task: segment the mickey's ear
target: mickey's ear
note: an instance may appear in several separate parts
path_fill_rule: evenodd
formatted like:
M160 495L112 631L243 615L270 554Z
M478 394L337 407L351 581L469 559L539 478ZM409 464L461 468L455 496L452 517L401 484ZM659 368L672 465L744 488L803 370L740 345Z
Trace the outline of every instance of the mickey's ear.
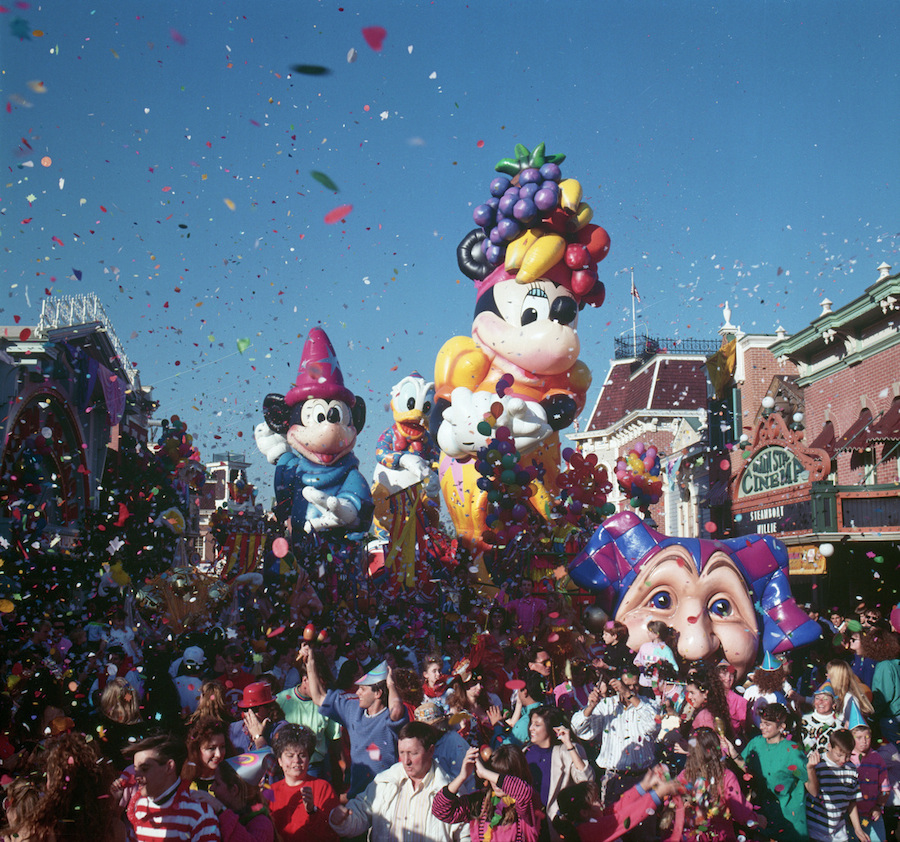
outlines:
M355 402L351 410L351 417L355 428L359 433L363 429L366 418L366 408L364 400L361 396L355 396Z
M289 429L290 409L286 404L284 396L279 394L271 393L265 397L263 407L264 417L268 426L275 432L285 435Z

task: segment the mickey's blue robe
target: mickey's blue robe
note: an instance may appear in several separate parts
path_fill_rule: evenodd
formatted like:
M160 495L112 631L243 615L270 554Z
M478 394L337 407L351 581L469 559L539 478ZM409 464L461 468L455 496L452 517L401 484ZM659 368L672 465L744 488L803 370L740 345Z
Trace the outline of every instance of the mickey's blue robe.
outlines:
M369 486L358 469L359 461L352 452L331 464L325 465L313 462L303 456L290 451L281 456L276 465L275 477L276 511L279 520L284 520L289 511L295 542L302 537L306 521L322 514L320 508L306 500L302 492L304 487L311 486L329 495L343 499L351 503L359 512L359 524L346 529L355 534L365 534L371 526L374 506Z

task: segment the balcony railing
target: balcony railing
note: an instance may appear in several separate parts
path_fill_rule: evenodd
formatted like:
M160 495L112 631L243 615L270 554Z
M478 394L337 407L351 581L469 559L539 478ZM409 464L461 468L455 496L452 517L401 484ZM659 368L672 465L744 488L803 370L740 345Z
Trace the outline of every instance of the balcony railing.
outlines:
M617 360L636 358L640 360L646 360L658 354L684 354L710 356L716 352L721 346L721 339L660 338L641 334L636 336L618 337L614 339L614 353Z

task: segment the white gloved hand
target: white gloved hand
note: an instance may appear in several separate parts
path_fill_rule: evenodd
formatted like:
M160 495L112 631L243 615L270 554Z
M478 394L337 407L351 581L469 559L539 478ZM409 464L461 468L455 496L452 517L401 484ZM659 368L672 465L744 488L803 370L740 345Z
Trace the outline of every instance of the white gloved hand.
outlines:
M431 468L424 458L414 453L404 453L399 460L399 466L412 474L420 481L425 481L431 473Z
M351 527L359 524L359 513L352 503L342 498L329 495L311 486L305 486L302 492L305 499L320 509L319 514L307 518L306 531L321 531L341 527Z
M438 430L437 444L444 453L453 458L461 458L475 455L477 451L485 446L490 436L485 436L477 431L477 426L490 411L491 405L500 399L490 392L474 392L464 387L458 387L451 392L451 403L443 413L443 421Z
M254 428L254 436L258 448L270 464L275 464L281 456L289 450L287 440L285 436L272 430L266 422L262 422Z
M474 455L492 438L497 427L505 426L510 430L516 449L520 454L540 443L552 433L545 411L539 403L515 397L501 397L489 392L473 392L463 387L457 387L451 394L451 405L443 412L443 422L438 431L438 444L444 453L454 458ZM495 403L500 403L504 409L488 436L479 433L477 427Z
M519 398L511 398L506 406L506 410L498 423L508 427L512 435L517 450L522 453L538 444L548 437L553 432L548 422L546 412L539 402L525 401Z

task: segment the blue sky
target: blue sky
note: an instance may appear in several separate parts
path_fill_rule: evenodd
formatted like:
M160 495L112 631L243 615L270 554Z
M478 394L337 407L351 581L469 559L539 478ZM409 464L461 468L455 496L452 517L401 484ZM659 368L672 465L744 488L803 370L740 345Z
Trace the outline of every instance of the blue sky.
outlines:
M663 337L714 338L725 299L747 332L797 331L818 315L823 296L843 305L872 283L883 260L897 267L900 86L894 57L900 25L890 2L615 3L603 2L264 2L5 2L0 13L0 136L6 172L0 187L0 326L35 324L47 289L54 295L98 293L131 360L161 403L159 417L182 416L206 459L219 450L243 451L255 461L250 478L268 495L273 475L251 441L265 394L291 388L308 328L321 324L333 340L348 385L366 399L370 413L356 453L370 475L375 439L389 424L389 387L414 368L428 374L444 340L470 331L474 295L456 266L455 245L472 226L471 209L486 199L495 163L520 143L567 154L563 175L581 180L596 221L610 232L613 248L601 268L607 303L580 316L582 356L594 371L593 402L613 351L613 338L631 331L630 266L641 295L638 329ZM361 30L376 25L387 30L381 51L369 47ZM343 222L325 224L326 213L343 204L353 205ZM326 173L340 189L336 194L314 180L311 171ZM294 65L325 66L326 76L291 72Z

